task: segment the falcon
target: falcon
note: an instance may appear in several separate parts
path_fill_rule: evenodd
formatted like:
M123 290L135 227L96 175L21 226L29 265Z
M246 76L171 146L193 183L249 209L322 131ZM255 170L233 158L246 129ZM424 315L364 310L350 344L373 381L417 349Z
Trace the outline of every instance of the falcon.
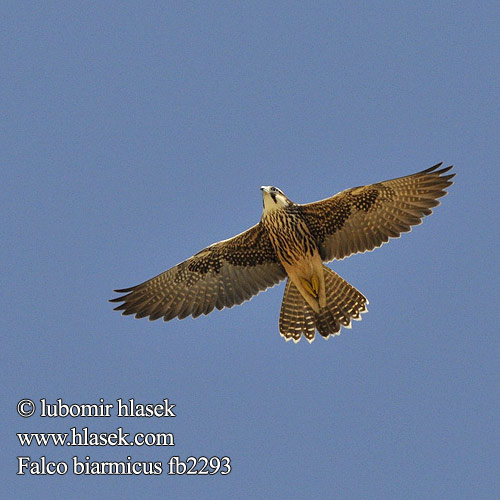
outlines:
M341 326L350 328L352 320L361 320L361 314L367 311L368 299L323 263L374 249L421 223L424 216L431 215L433 207L437 206L455 174L447 174L452 167L441 168L441 163L415 174L374 184L347 189L327 199L307 204L295 204L278 187L262 186L263 212L260 222L240 234L213 244L159 275L134 287L114 291L123 295L110 300L121 304L114 309L137 318L149 317L150 320L195 317L238 304L287 278L279 320L280 334L287 340L300 341L303 335L310 343L314 340L316 331L326 339L340 333Z

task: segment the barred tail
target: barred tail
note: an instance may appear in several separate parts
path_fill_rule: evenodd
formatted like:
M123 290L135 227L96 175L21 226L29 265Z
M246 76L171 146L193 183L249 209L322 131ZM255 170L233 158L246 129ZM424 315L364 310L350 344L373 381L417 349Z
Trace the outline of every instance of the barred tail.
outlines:
M326 266L323 266L325 279L326 306L317 313L309 306L297 288L289 278L286 284L283 302L281 308L279 326L281 334L287 341L291 339L295 342L299 341L302 335L311 343L315 337L316 328L322 337L327 338L331 335L339 334L341 326L350 328L351 320L360 320L362 313L366 312L368 300L355 288Z

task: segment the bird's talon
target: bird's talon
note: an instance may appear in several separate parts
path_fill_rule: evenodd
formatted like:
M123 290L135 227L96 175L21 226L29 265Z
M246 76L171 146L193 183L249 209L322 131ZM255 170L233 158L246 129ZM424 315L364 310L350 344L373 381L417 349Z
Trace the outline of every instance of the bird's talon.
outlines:
M303 285L305 289L309 294L315 298L319 298L319 283L317 282L315 287L313 280L315 277L314 275L311 281L311 282L303 278L301 280Z
M319 281L315 273L312 277L311 280L311 284L314 291L315 296L318 297L319 295L319 290L320 286Z

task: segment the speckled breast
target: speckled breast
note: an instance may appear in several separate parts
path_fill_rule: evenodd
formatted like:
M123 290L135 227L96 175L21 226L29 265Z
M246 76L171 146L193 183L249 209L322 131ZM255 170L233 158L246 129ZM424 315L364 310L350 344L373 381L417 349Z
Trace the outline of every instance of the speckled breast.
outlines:
M274 249L282 263L290 265L312 257L318 249L318 245L314 239L300 211L292 207L284 209L276 210L264 216L262 222L267 231Z

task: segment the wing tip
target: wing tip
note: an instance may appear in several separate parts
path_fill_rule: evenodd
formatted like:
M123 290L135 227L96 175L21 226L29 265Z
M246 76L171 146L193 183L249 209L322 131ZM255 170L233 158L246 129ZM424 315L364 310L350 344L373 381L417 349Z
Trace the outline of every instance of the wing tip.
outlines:
M443 161L438 163L418 173L417 175L433 173L434 174L439 174L440 176L445 173L452 169L455 165L450 165L439 170L438 169L443 165ZM456 173L452 174L450 175L456 175L454 174Z
M134 286L130 287L122 289L118 289L112 290L116 293L128 293L132 291L137 288L137 286Z
M440 162L422 171L421 173L429 173L434 171L438 169L443 163L444 162Z

